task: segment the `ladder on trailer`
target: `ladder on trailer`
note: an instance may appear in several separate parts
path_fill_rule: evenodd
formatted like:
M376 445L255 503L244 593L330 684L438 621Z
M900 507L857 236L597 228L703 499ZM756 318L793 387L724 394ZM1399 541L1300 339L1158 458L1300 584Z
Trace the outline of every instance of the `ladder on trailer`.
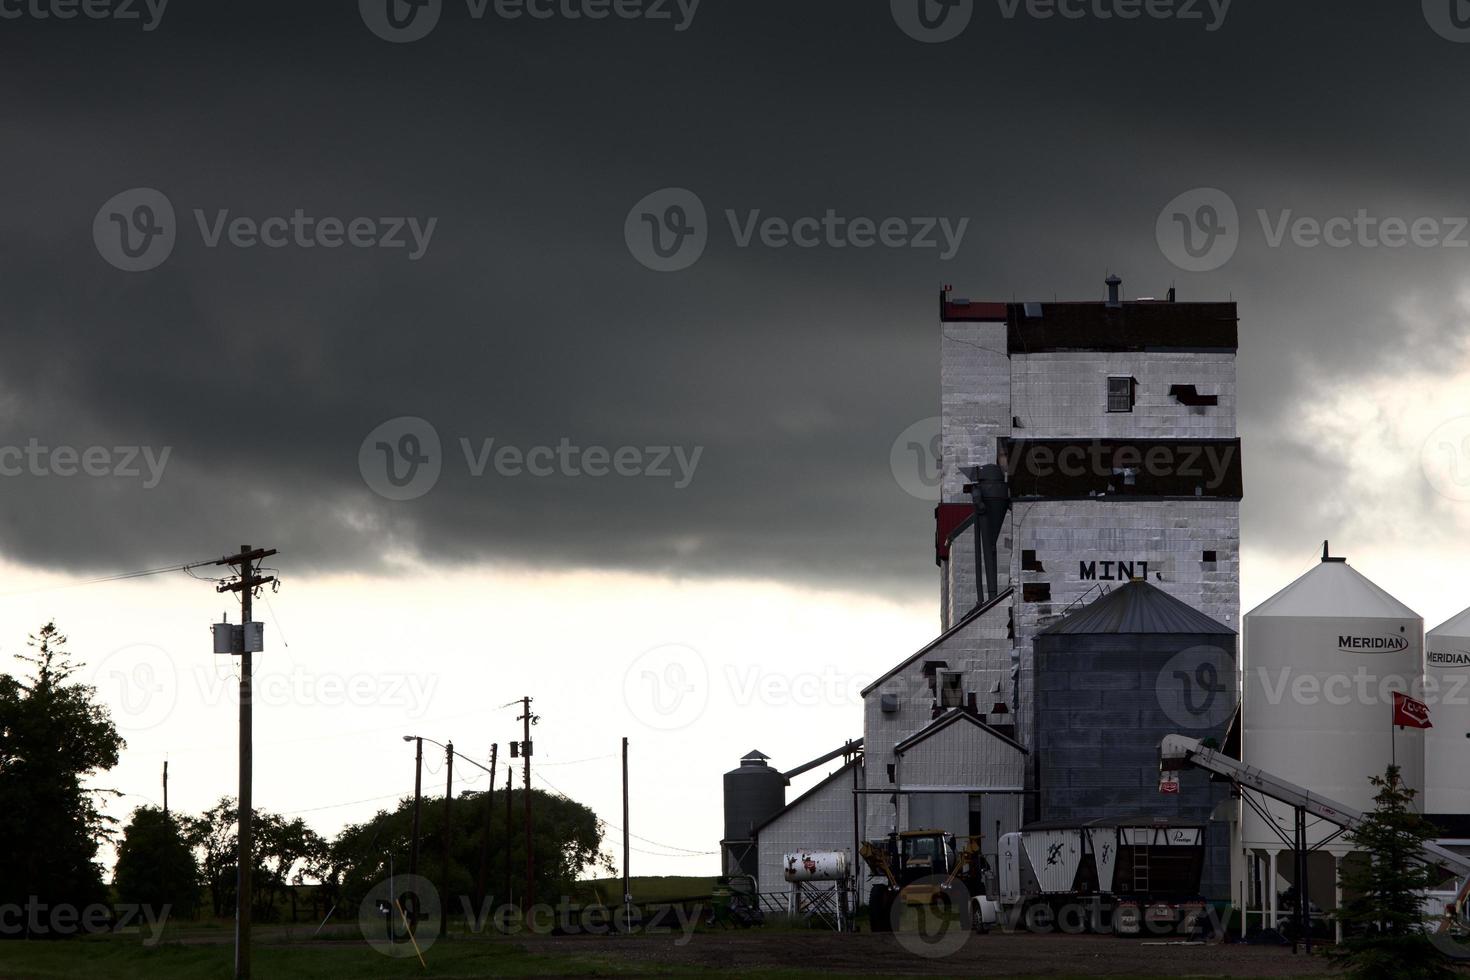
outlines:
M1147 843L1140 846L1135 846L1132 851L1133 857L1133 891L1135 895L1146 895L1150 893L1150 849Z
M1351 832L1365 823L1362 813L1258 768L1247 765L1216 750L1205 747L1198 739L1172 733L1165 737L1160 746L1160 770L1166 772L1195 767L1223 776L1242 789L1250 789L1336 825L1343 831ZM1454 907L1461 908L1470 892L1470 859L1433 843L1424 843L1417 858L1425 863L1442 868L1466 879L1455 899ZM1439 930L1447 929L1449 922L1448 915Z

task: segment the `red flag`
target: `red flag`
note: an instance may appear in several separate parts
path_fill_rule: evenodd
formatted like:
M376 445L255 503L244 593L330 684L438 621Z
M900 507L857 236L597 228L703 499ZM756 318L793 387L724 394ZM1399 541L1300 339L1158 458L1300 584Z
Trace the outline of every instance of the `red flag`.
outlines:
M1429 709L1426 703L1408 696L1396 690L1393 694L1393 725L1421 729L1427 729L1432 727L1429 717Z

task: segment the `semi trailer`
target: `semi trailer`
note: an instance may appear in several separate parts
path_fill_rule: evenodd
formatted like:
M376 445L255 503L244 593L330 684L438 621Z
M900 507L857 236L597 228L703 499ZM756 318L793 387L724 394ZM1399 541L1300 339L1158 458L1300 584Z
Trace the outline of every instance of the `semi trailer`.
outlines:
M1205 826L1146 816L1137 816L1077 822L1035 823L1000 838L996 895L1003 920L1034 931L1109 932L1125 936L1146 934L1197 935L1205 929L1207 904L1199 892L1205 854Z

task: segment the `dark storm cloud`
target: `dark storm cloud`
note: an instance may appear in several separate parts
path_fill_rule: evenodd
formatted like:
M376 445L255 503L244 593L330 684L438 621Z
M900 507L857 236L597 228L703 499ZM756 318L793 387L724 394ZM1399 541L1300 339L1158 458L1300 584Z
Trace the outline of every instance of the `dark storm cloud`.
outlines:
M1465 329L1456 304L1467 250L1270 247L1256 214L1470 215L1457 93L1470 73L1470 47L1435 36L1416 5L1348 12L1340 4L1235 2L1218 31L1188 21L1006 18L996 3L979 3L967 32L947 44L917 44L897 28L886 3L703 0L687 30L647 19L477 21L452 0L423 41L391 45L369 33L354 3L211 5L173 0L154 31L109 21L0 20L5 82L4 358L0 360L0 445L172 449L157 487L126 477L6 476L0 539L11 558L60 568L129 568L208 555L247 540L279 546L297 568L367 567L389 552L420 552L431 561L503 561L847 580L928 592L932 514L889 474L893 438L938 409L936 291L945 281L974 298L1094 298L1108 269L1122 273L1130 295L1161 293L1174 282L1185 299L1235 298L1241 303L1247 545L1299 547L1318 534L1313 501L1272 491L1306 464L1328 495L1339 460L1304 461L1265 435L1292 423L1308 367L1344 386L1368 374L1436 365ZM958 256L942 262L942 248L739 248L724 212L765 217L969 218ZM471 476L458 440L516 446L701 447L689 486L656 477ZM419 259L407 248L208 247L195 219L292 217L316 218L437 221ZM1224 189L1240 208L1239 251L1222 269L1196 275L1172 267L1155 242L1154 221L1170 198L1202 185ZM668 186L692 189L710 213L707 251L683 272L650 272L625 247L622 228L634 201ZM358 468L358 446L376 425L402 415L430 420L443 444L442 475L427 495L394 503L371 493ZM157 188L175 208L178 240L162 266L133 274L107 265L93 244L92 222L104 200L133 187ZM1410 300L1431 313L1408 329L1401 313Z

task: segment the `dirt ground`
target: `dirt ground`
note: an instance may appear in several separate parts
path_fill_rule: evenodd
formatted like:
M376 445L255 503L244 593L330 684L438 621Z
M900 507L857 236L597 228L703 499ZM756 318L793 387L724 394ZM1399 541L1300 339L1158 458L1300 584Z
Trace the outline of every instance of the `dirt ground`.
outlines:
M1246 977L1329 976L1333 970L1320 956L1293 955L1291 949L1238 945L1182 945L1091 935L992 934L968 936L959 950L921 954L905 947L891 934L836 934L824 932L758 931L696 934L680 947L681 935L523 937L527 950L608 957L636 967L638 963L685 968L814 968L846 974L990 977L1119 975L1189 977Z

